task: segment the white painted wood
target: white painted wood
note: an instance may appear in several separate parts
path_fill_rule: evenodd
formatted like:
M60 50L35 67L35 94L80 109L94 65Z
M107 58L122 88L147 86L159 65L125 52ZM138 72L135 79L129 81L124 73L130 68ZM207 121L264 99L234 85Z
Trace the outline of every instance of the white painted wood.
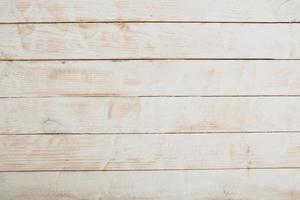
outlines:
M165 1L131 0L106 1L102 0L0 0L0 24L0 36L0 98L0 122L0 200L86 200L149 199L270 200L300 200L300 97L274 97L278 95L300 95L300 69L298 60L282 60L248 61L244 59L300 59L300 24L285 24L273 22L300 22L300 3L296 0L257 0L247 1L225 0L169 0ZM74 59L82 61L5 61L17 60ZM171 59L154 61L140 60L114 62L108 59ZM171 96L196 96L256 96L252 97L172 97ZM119 22L115 23L57 23L53 22ZM238 60L182 60L187 59L242 59ZM219 22L272 22L266 23L223 23ZM107 59L107 61L87 61L82 59ZM90 97L55 97L51 96L94 96ZM132 96L128 97L99 97L95 96ZM94 172L85 170L113 170ZM172 134L157 134L153 133L176 133ZM170 96L166 97L152 97L148 96Z
M188 200L211 199L221 200L225 199L238 200L244 199L251 200L297 200L300 198L299 189L300 176L299 169L270 169L266 170L241 170L185 171L145 171L81 172L40 172L24 173L20 172L14 173L0 173L0 199L27 200L41 200L74 199L97 200L99 199L112 200L120 199L125 200L134 200L138 199L145 200L153 199L158 200L180 200L184 199Z
M5 134L38 133L141 133L188 132L228 132L261 131L300 131L300 97L226 97L222 98L216 97L135 97L82 97L66 98L62 97L60 98L0 98L0 133Z
M161 96L210 95L214 96L223 95L300 95L300 61L296 60L257 61L251 60L236 61L224 60L197 61L193 60L179 61L172 61L124 61L120 62L104 61L74 61L58 62L54 61L14 62L0 62L0 74L1 72L0 97L58 96L63 95L72 96Z
M199 24L195 23L183 24L156 23L144 24L135 23L131 24L122 23L118 24L83 24L19 24L1 25L0 34L0 59L93 59L105 59L124 58L128 59L137 58L263 58L300 59L300 24Z
M88 21L212 21L235 22L239 21L250 22L289 22L300 21L299 2L295 0L286 1L282 0L255 0L247 1L225 0L216 0L212 2L209 0L158 0L154 1L144 0L116 0L112 1L102 0L75 0L77 1L68 0L1 0L0 5L0 22L70 22L79 21L83 22Z
M141 170L174 169L211 169L246 168L275 168L300 167L300 133L294 133L285 134L273 133L259 134L230 133L226 134L174 134L160 135L158 134L126 135L28 135L0 136L1 143L0 147L1 151L0 156L0 171L55 170Z

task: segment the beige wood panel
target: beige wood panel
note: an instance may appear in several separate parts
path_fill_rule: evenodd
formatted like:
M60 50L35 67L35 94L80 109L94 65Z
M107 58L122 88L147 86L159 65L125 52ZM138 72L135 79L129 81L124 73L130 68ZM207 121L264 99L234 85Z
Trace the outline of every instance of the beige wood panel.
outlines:
M14 62L0 62L1 83L0 88L0 97L58 96L62 95L73 96L177 96L194 95L205 96L210 95L214 96L225 95L300 95L300 61L296 60L257 61L241 60L236 61L224 60L188 60L182 61L178 60L174 61L142 61L124 61L120 62L104 61L74 61L58 62L54 61Z
M224 0L219 0L211 2L210 0L160 0L153 1L145 0L116 0L112 1L102 0L75 0L77 1L68 0L1 0L0 5L0 22L70 22L79 21L83 22L88 21L222 21L226 22L230 21L259 22L289 22L300 21L299 2L296 0L287 1L279 0L256 0L246 1Z
M214 169L237 168L275 168L300 167L300 133L287 133L285 134L273 133L260 134L228 133L226 134L171 134L161 135L157 134L127 135L28 135L0 136L1 145L0 160L0 171L55 170L141 170L174 169Z
M300 197L299 189L300 173L299 169L270 169L266 170L245 170L181 171L145 171L81 172L57 172L9 173L0 173L0 199L27 200L41 200L74 199L97 200L95 199L115 200L119 199L126 200L134 200L138 199L145 200L153 199L158 200L180 200L184 199L191 200L208 199L255 200L298 200Z
M109 59L124 58L128 59L139 58L263 58L300 59L300 24L199 24L195 23L181 24L166 23L128 24L124 23L116 24L90 24L82 23L80 24L11 24L1 25L0 34L0 59L94 59Z
M259 131L300 131L300 97L294 97L201 97L102 97L74 97L70 98L60 97L54 98L0 98L0 133L5 134L38 133L146 133L183 132L230 132Z

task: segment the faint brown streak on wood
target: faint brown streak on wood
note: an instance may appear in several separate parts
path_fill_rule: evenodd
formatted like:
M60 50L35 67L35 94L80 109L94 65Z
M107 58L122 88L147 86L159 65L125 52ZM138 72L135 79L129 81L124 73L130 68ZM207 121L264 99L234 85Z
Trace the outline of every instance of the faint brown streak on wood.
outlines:
M108 119L111 119L112 118L112 114L114 107L114 103L110 102L112 103L109 103L108 112Z
M133 101L115 102L110 102L108 108L108 118L113 120L114 118L118 118L121 120L126 117L138 117L141 111L141 107L139 98L135 98Z
M28 38L27 37L33 33L35 31L36 27L33 25L28 24L26 25L16 25L17 30L19 34L18 34L20 38L21 45L24 49L25 50L31 50L31 49L33 46L35 42L34 41L28 40Z
M140 85L142 82L138 80L134 79L127 79L126 82L127 85L132 86Z
M30 0L17 0L19 1L14 1L16 2L16 6L17 10L18 10L22 13L25 13L32 5L32 1Z
M100 93L87 93L84 92L80 93L68 93L64 94L67 96L74 97L107 97L122 96L120 93L110 93L106 92Z
M36 26L28 24L24 25L16 25L17 28L20 36L22 37L23 36L27 36L31 34L35 31L36 27Z
M124 23L120 23L116 25L121 29L119 30L121 30L125 32L131 31L130 30L130 28L128 24Z
M66 77L71 76L72 78L72 71L73 73L72 69L61 68L57 68L52 70L48 73L50 74L48 75L50 80L60 80L69 79Z
M192 132L192 130L213 130L222 129L223 127L223 125L215 122L209 121L211 122L202 122L198 124L190 125L179 124L175 129L175 132Z
M91 29L96 26L92 23L78 23L78 26L83 29Z
M300 146L299 146L292 148L288 149L288 153L292 155L296 155L299 154L300 150Z
M146 42L145 49L146 49L151 51L155 49L153 45L152 44L148 42L147 44Z

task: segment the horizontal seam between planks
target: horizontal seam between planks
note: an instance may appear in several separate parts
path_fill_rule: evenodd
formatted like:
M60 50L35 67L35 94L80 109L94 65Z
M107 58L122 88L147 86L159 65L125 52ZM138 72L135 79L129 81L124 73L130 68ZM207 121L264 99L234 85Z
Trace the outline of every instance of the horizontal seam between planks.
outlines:
M296 24L300 23L300 21L203 21L177 20L125 20L110 20L107 20L103 21L40 21L20 22L0 22L0 25L13 24L80 24L84 23L97 24L105 24L126 23L134 23L139 24L144 23L149 24L153 23L156 24L160 23L165 24L167 23L172 24L178 23L179 24L193 24L197 23L202 24L214 24L218 23L225 24Z
M40 99L47 98L259 98L276 97L280 98L287 97L292 97L299 98L300 94L298 95L85 95L81 94L75 95L71 95L65 94L67 95L55 95L39 96L35 95L29 96L31 95L25 96L0 96L0 99L15 99L22 98L27 99L31 98L33 99L42 98Z
M182 61L180 62L187 61L217 61L221 62L228 61L245 61L243 60L252 61L263 61L267 62L276 61L288 61L286 62L293 61L300 61L300 58L294 58L288 59L284 58L264 58L266 59L260 58L151 58L145 58L127 58L103 59L51 59L1 59L0 57L0 62L63 62L61 63L70 62L94 62L96 61L101 62L105 62L109 61L113 63L118 62L134 62L138 61L142 62L145 61L149 62L156 61L162 61L166 62L171 61Z
M210 134L208 135L217 134L254 134L258 133L259 134L270 134L274 133L277 134L296 133L300 133L300 129L299 131L222 131L216 132L218 131L212 132L185 132L153 132L144 133L146 132L136 133L125 133L127 132L121 133L108 133L110 132L102 133L49 133L51 132L43 133L24 133L16 134L18 133L8 134L0 134L0 136L27 136L50 135L63 135L67 136L78 135L100 135L98 136L105 135L154 135L199 135Z
M201 168L195 169L197 168L187 169L184 168L180 169L181 168L175 169L162 169L164 168L158 169L134 169L114 170L0 170L0 173L15 172L98 172L120 172L137 171L135 172L142 171L218 171L241 170L258 170L275 169L279 169L277 170L284 169L299 169L300 171L300 167L256 167L250 168L251 167L247 168Z
M150 61L163 60L161 61L168 60L215 60L262 60L285 60L289 61L296 60L300 60L300 58L289 58L291 59L285 58L187 58L183 58L177 57L171 58L159 58L151 57L153 58L148 57L150 58L92 58L84 59L86 58L76 59L65 58L57 59L36 59L32 58L26 59L17 59L0 58L0 62L15 61L111 61L115 62L128 61L134 61L138 60L143 61L143 60Z

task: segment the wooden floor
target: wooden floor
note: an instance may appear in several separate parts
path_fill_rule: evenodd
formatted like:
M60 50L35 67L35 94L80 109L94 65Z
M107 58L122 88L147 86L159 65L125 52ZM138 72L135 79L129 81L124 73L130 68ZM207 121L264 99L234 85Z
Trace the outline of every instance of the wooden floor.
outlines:
M0 0L0 200L226 200L300 200L300 2L296 0L215 0L113 0Z

